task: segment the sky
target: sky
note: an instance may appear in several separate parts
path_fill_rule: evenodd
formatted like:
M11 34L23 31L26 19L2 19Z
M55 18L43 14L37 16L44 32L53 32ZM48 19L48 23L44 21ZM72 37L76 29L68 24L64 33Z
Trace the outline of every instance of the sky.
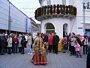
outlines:
M34 13L37 8L40 7L39 0L8 0L11 2L19 9L23 12L29 17L33 19L37 22L35 23L41 23L39 21L35 20L34 15L35 17L35 14Z

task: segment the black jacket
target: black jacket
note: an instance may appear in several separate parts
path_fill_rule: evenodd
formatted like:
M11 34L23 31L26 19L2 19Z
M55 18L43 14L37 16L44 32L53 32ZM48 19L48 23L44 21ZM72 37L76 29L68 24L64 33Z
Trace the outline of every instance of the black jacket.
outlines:
M43 39L44 42L48 42L48 36L46 34Z
M21 40L21 45L25 46L26 42L26 40L24 36L23 36Z
M53 38L53 45L58 45L59 40L59 36L55 35Z
M80 39L77 37L76 38L76 39L80 46L83 46Z
M3 43L3 38L4 37L0 36L0 45L2 48L4 41Z
M86 60L87 64L86 62L87 66L86 64L87 67L85 68L90 68L90 49L89 47L87 57L87 62Z

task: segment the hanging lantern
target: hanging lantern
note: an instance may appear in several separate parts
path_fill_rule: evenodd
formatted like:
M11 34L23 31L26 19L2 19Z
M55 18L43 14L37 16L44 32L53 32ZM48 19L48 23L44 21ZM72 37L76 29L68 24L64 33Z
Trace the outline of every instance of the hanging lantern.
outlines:
M68 5L68 14L70 14L70 5Z
M52 14L54 14L54 4L52 7Z
M68 14L68 6L65 6L65 14Z
M48 5L48 12L50 16L50 5Z
M57 14L57 5L54 6L56 6L55 9L55 14Z
M55 13L56 5L54 3L54 15Z
M47 16L49 13L49 4L47 7Z
M62 14L62 5L59 6L60 14Z
M43 6L43 17L46 13L46 6Z
M65 5L62 5L62 14L65 14Z
M72 16L72 11L73 7L74 6L70 5L70 13Z
M43 7L41 7L41 17L43 14Z
M52 5L50 5L50 13L52 16Z
M39 16L41 16L41 8L40 6L39 11L40 12Z
M57 6L57 14L60 14L59 7L59 3Z

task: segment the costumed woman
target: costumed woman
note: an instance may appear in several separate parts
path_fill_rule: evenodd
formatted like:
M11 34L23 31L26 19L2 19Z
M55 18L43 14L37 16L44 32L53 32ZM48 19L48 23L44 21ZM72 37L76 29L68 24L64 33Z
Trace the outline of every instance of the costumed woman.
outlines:
M41 33L38 33L37 36L34 41L33 48L33 52L32 63L36 65L45 64L47 64L46 51L44 47L43 40L41 37Z

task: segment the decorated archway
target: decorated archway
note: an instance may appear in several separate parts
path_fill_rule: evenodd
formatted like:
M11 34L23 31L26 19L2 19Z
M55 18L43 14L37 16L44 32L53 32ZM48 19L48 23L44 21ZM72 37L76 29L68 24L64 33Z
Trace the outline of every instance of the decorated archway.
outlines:
M55 32L55 28L53 24L51 23L47 23L45 26L46 35L47 34L54 32Z

